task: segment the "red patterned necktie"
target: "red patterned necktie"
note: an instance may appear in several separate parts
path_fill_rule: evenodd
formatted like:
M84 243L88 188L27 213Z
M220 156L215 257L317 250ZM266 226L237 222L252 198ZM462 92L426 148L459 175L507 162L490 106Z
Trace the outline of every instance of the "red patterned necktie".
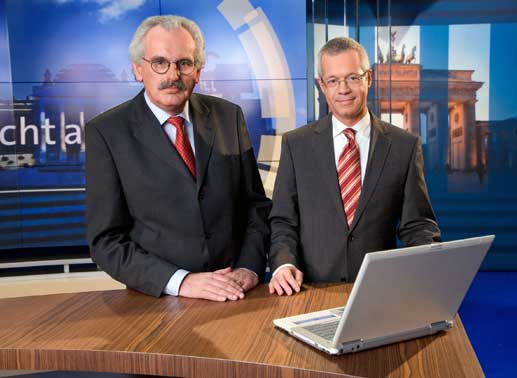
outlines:
M175 146L177 151L183 160L188 169L192 175L195 180L196 177L196 171L195 160L192 148L187 136L186 135L183 128L184 118L178 116L168 118L168 122L176 128L176 135Z
M361 191L361 177L360 156L358 147L355 141L355 131L351 128L346 128L343 132L348 140L348 144L344 149L339 158L338 165L338 175L341 192L341 196L348 225L349 228L352 224Z

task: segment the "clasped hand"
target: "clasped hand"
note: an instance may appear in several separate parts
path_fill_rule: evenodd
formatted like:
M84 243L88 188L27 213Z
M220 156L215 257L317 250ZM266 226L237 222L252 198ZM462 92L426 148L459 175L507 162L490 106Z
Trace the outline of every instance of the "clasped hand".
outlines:
M180 286L179 295L185 297L204 299L215 301L237 300L245 297L245 292L255 287L258 283L258 278L256 274L250 270L243 268L238 268L234 270L229 267L212 272L196 273L191 273L186 276Z

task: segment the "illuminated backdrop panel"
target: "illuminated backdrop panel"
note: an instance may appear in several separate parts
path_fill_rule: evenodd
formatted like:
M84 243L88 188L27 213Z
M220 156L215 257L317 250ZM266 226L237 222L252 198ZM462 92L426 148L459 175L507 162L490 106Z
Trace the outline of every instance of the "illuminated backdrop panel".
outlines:
M279 134L306 123L305 6L299 1L292 0L283 2L236 0L219 0L187 1L143 0L130 2L106 1L43 0L31 2L0 0L0 84L0 247L9 248L84 244L84 153L84 127L89 120L104 111L135 96L143 87L134 80L127 50L132 36L139 23L148 16L162 14L176 14L191 18L199 24L206 39L207 61L197 91L233 101L242 107L247 120L255 152L259 158L261 173L268 191L272 190L279 153ZM290 17L285 17L285 10L290 8Z

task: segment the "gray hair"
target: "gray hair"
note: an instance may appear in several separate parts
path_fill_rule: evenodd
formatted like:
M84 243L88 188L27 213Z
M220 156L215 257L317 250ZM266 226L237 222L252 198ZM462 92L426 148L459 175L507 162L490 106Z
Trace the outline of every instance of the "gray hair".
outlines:
M357 51L359 55L361 63L361 68L366 72L370 67L369 59L364 47L354 40L350 38L346 37L340 37L329 40L321 49L318 54L318 74L321 79L322 73L321 61L324 54L335 55L351 50Z
M139 64L143 62L144 52L143 40L147 32L152 28L158 25L169 31L174 29L181 28L185 29L193 38L196 46L194 56L196 66L199 68L203 67L205 63L205 52L204 39L201 30L195 22L183 17L172 15L168 15L164 16L154 16L146 18L139 26L135 32L129 47L129 51L132 62Z

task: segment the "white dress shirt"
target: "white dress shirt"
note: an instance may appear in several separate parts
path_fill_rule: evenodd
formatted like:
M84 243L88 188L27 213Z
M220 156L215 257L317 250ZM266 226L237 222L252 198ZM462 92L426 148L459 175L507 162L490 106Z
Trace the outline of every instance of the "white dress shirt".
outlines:
M176 128L166 121L172 116L180 116L184 119L184 123L183 127L186 132L195 157L195 149L193 125L189 116L189 102L187 101L182 112L178 114L169 114L151 102L146 93L144 93L144 97L147 104L161 125L164 125L164 131L171 142L171 143L175 144L176 136ZM178 296L180 287L183 280L190 272L183 269L179 269L172 275L163 292L168 295Z
M363 184L365 175L369 152L371 128L371 118L369 112L367 111L364 117L351 127L355 132L355 140L358 147L360 155L361 177L361 181ZM345 125L332 114L333 141L336 171L338 166L339 158L341 154L348 144L348 140L343 132L348 126ZM273 272L272 277L282 268L286 266L295 266L292 264L282 264Z

